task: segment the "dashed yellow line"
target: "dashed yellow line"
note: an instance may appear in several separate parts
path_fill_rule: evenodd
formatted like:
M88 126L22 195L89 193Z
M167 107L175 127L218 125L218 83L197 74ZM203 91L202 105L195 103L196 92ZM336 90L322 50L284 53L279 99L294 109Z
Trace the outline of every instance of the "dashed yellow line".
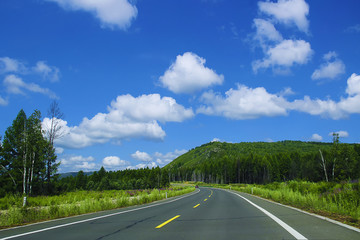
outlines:
M204 202L208 200L206 199L204 199Z
M209 198L213 195L213 191L211 189L211 195L210 193Z
M179 217L181 216L179 215L176 216L172 218L157 226L156 228L160 228L164 226L174 220L178 218Z
M195 208L199 206L201 204L198 204L193 207L194 208Z

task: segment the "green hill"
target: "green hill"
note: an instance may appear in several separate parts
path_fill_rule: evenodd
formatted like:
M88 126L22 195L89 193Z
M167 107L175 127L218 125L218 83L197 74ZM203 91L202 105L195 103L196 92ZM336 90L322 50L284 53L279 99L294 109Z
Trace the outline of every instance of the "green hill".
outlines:
M284 181L294 179L301 179L315 181L320 181L325 179L325 175L319 150L322 151L326 164L326 171L330 180L353 179L358 178L360 173L354 169L360 170L359 162L360 149L358 144L339 144L327 143L292 141L282 141L280 142L247 142L237 143L211 142L195 148L180 156L164 167L169 173L171 180L184 180L201 181L215 183L263 183L275 181Z

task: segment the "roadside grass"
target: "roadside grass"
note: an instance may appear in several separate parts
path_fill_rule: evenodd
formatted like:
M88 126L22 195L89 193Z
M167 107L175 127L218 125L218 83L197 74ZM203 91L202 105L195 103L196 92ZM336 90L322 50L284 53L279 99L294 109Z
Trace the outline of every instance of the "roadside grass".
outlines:
M317 183L304 181L291 181L280 183L276 182L264 185L250 184L234 184L228 185L212 184L211 186L225 189L229 189L237 191L251 194L277 202L288 205L324 216L353 226L360 228L360 187L359 182L352 183L348 182L335 183L331 182L321 182Z
M194 191L195 187L173 187L166 189L134 190L120 190L96 191L82 191L70 192L56 196L50 196L28 197L28 203L26 207L22 207L22 196L10 195L0 199L0 228L4 228L36 222L66 217L88 213L119 208L148 203L163 199L182 195Z

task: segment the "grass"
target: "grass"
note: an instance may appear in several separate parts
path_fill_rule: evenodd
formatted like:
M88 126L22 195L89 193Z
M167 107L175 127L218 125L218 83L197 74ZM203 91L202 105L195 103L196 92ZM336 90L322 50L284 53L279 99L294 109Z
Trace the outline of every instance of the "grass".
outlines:
M83 191L71 192L56 196L51 196L29 197L27 206L22 208L22 196L18 196L10 195L0 199L0 228L3 228L41 221L59 218L77 215L93 212L113 209L148 203L166 198L166 197L172 197L189 193L195 190L193 187L174 187L167 189L137 190L124 190L94 191Z
M222 188L230 189L255 195L281 203L331 218L360 228L360 186L358 182L354 183L345 182L339 183L332 183L322 182L316 183L304 181L288 181L290 182L274 183L265 185L247 184L240 184L222 185L216 184L211 186Z

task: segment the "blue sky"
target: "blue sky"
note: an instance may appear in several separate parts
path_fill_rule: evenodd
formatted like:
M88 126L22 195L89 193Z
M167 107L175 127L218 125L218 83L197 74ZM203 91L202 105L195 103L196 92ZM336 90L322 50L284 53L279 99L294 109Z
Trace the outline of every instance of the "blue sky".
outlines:
M250 0L104 0L100 1L80 0L2 0L0 4L0 135L3 135L21 108L29 115L36 109L42 111L44 129L50 120L45 117L52 100L57 100L65 118L59 120L65 136L56 140L58 160L62 162L59 172L99 170L102 165L108 170L158 166L163 166L181 154L197 146L212 141L240 142L245 141L270 141L293 140L331 142L331 132L339 132L342 142L359 143L360 101L360 2L356 0L338 1L319 0L315 1L295 0L258 1Z

